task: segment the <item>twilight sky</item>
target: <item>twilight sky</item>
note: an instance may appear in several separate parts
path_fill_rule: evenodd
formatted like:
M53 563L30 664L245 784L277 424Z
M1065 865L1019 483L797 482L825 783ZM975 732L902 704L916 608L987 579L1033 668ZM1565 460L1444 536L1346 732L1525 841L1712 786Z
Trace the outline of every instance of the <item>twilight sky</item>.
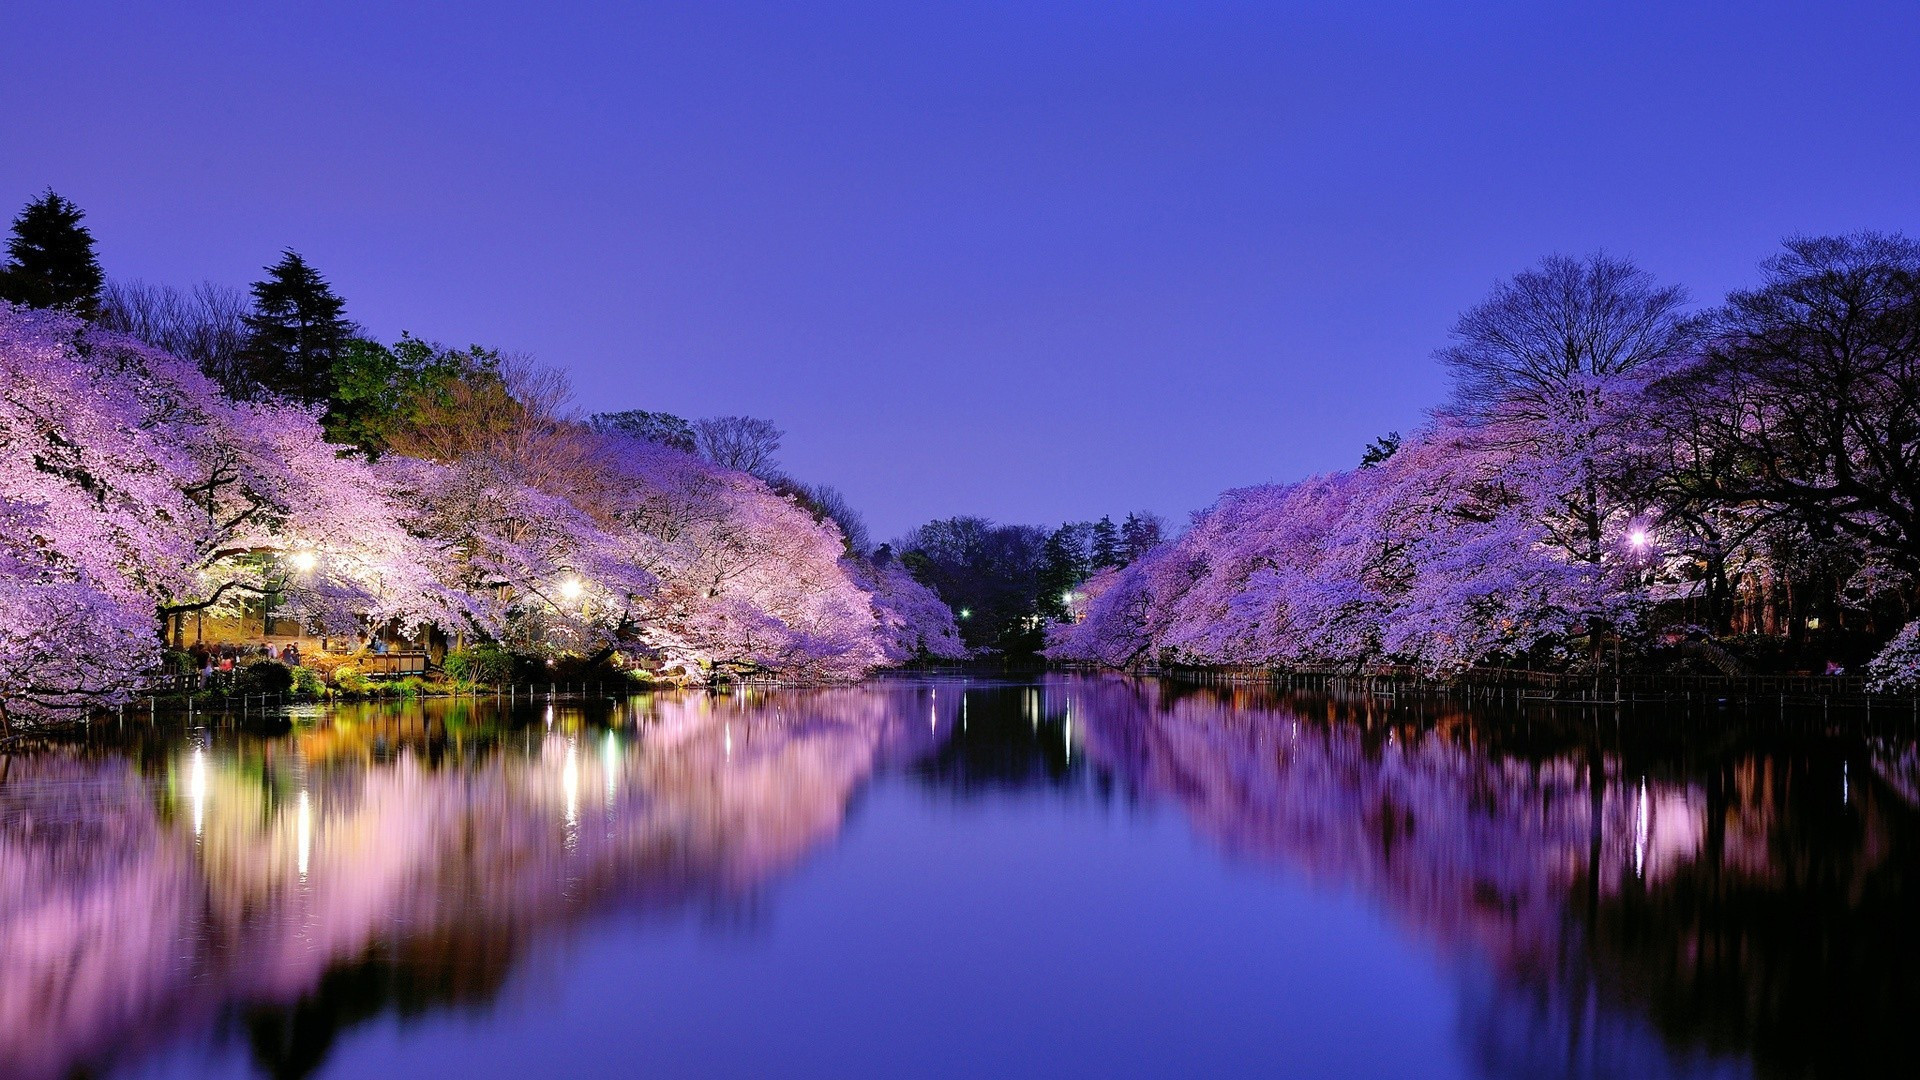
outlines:
M9 0L0 19L0 207L7 214L49 185L86 208L110 277L245 284L286 245L314 261L373 332L519 349L570 371L583 407L765 415L786 428L789 472L844 489L883 539L930 517L967 513L1040 524L1149 507L1180 519L1227 487L1349 466L1373 435L1414 426L1445 391L1431 355L1459 310L1544 253L1623 252L1707 302L1744 282L1783 234L1872 228L1920 232L1920 4L1543 5L1539 4L828 4L408 4L207 4Z

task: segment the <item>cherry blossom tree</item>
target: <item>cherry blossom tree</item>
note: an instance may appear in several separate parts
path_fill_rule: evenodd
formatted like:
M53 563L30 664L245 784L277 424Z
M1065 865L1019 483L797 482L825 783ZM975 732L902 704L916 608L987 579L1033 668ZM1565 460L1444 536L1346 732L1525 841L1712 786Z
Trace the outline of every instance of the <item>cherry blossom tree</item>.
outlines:
M898 560L889 558L874 563L853 556L843 561L852 580L869 593L877 621L883 654L890 663L903 663L922 657L949 660L962 660L970 654L962 641L951 609L930 589L915 579Z

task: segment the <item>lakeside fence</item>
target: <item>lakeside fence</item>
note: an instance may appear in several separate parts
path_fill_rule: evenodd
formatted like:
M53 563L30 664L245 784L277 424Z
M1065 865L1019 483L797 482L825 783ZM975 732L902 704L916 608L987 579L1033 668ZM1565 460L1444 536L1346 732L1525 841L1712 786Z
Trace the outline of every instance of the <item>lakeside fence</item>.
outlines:
M1205 685L1264 685L1298 689L1344 690L1384 694L1421 693L1520 703L1538 702L1583 705L1690 703L1726 703L1751 709L1807 710L1863 710L1868 716L1881 712L1890 718L1907 713L1920 721L1920 695L1871 693L1864 675L1659 675L1639 673L1567 673L1491 667L1474 668L1448 679L1435 679L1413 667L1380 664L1363 668L1269 668L1253 666L1192 667L1151 665L1136 669L1139 674Z

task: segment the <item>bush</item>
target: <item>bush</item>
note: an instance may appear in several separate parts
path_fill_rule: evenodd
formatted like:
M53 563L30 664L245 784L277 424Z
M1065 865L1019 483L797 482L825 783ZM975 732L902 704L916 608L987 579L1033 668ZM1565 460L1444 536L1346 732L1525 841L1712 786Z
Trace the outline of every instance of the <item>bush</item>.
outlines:
M302 666L291 669L293 693L305 696L318 696L325 691L325 682L320 673L312 668Z
M293 686L294 677L290 669L276 660L261 659L247 664L236 679L233 692L244 695L265 694L286 694Z
M362 694L369 692L374 686L373 681L356 665L350 663L338 666L332 673L332 681L337 688L347 693Z
M512 656L498 646L483 644L471 648L451 651L446 656L443 665L444 674L453 681L483 684L495 684L511 680L514 664Z
M350 657L338 654L320 652L302 658L303 666L317 674L323 683L331 683L337 669L352 662Z

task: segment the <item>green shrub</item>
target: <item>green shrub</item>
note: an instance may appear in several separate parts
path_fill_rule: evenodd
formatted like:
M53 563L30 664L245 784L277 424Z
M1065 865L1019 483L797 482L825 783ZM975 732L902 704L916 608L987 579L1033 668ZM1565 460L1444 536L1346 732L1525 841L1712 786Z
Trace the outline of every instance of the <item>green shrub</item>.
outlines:
M294 693L306 696L318 696L325 691L325 682L320 673L310 667L300 666L292 669L292 688Z
M289 668L275 660L261 659L247 664L236 679L233 692L244 695L267 694L285 694L292 688L294 676Z
M366 693L374 687L373 681L356 665L344 664L333 670L333 681L335 686L344 692L356 694Z
M483 644L464 649L449 651L443 663L444 672L450 680L480 684L493 684L510 681L513 670L513 659L509 653L495 645Z

